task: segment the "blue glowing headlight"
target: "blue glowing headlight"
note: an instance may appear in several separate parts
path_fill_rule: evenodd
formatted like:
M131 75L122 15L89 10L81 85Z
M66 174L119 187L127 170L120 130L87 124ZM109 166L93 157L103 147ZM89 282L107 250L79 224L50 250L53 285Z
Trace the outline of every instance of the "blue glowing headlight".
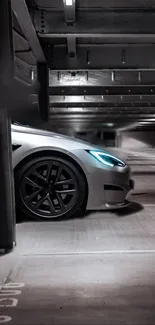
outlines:
M119 159L107 153L105 153L101 151L90 150L89 153L93 156L99 161L105 165L112 167L116 166L120 167L124 167L125 165L125 163Z

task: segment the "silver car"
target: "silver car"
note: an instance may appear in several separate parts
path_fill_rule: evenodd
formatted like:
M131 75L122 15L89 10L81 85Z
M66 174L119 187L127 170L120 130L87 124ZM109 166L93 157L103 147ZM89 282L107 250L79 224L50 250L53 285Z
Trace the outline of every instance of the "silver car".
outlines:
M29 217L40 219L50 219L58 217L70 217L74 215L80 215L86 210L93 210L114 209L124 207L130 203L127 199L130 192L134 186L131 177L130 169L123 161L101 149L83 141L66 136L21 125L12 124L12 139L13 165L15 178L16 204L21 211Z

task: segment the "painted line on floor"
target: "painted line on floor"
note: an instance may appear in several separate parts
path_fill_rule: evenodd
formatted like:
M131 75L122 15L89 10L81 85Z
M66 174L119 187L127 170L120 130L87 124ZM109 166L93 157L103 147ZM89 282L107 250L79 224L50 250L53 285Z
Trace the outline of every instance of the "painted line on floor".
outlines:
M31 254L29 253L25 254L20 255L22 256L28 257L37 256L53 256L70 255L91 255L112 254L155 254L155 250L104 250L102 251L89 251L71 252L67 252L53 253L37 253Z
M0 315L0 324L2 324L10 322L12 319L10 316L2 315Z
M9 308L16 308L18 304L19 300L19 299L11 297L14 296L18 296L23 292L20 290L16 290L25 286L25 283L17 283L9 282L7 283L3 283L0 287L0 305L1 311L5 310L7 308L9 312ZM10 322L12 319L13 318L8 315L0 315L0 324L2 324Z
M150 203L150 204L145 203L141 202L143 206L148 207L155 207L155 204Z

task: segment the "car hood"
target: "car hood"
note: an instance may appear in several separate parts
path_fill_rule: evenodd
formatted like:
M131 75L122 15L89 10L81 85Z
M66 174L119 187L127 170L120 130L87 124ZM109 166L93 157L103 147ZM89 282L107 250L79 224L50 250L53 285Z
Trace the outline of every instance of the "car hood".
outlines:
M72 137L65 135L44 130L37 129L27 126L23 126L11 124L13 125L11 127L12 131L24 134L33 134L31 135L39 136L48 137L48 139L52 139L53 140L52 142L55 146L56 142L60 147L64 147L66 143L69 144L70 144L71 148L75 147L76 148L83 148L87 149L98 148L98 147L93 145L88 142Z
M12 131L15 132L19 133L19 139L20 137L20 133L24 135L29 135L33 135L35 138L34 144L38 146L38 142L40 146L44 145L48 146L52 146L54 148L66 149L69 151L81 149L88 150L99 150L108 153L110 153L116 157L125 158L120 155L120 152L114 152L112 149L108 148L108 150L102 146L101 145L99 146L91 144L88 142L72 137L65 135L44 130L37 129L32 127L13 124L11 126ZM36 139L37 136L42 138L42 140L40 139ZM30 141L31 141L31 139L27 140ZM116 154L119 153L118 155Z

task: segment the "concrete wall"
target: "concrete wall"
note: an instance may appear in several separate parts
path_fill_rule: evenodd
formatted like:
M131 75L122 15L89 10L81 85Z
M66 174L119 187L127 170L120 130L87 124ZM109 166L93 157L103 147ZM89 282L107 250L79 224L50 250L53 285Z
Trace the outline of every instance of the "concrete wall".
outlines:
M132 131L125 132L125 131L121 133L120 132L119 147L126 149L142 149L146 148L153 147L155 146L155 132L153 131Z

